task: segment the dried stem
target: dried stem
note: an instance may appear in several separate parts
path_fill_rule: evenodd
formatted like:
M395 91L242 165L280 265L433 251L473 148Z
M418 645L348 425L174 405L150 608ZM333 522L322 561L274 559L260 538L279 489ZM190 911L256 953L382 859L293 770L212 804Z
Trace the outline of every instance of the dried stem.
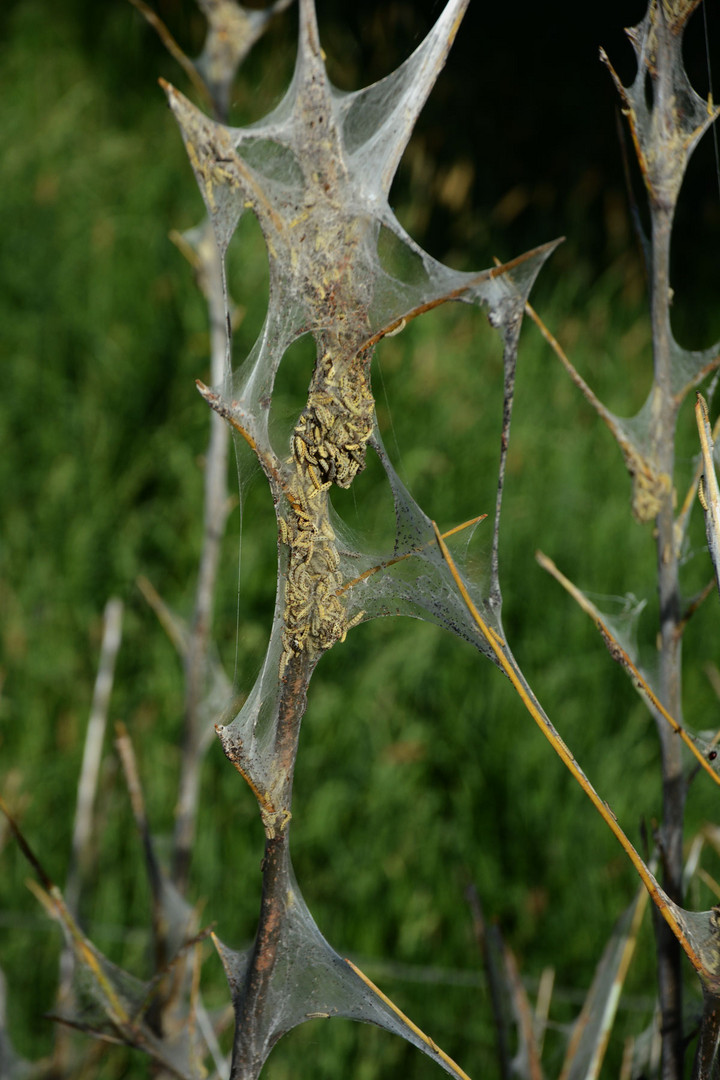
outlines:
M452 1069L459 1080L470 1080L467 1073L427 1035L393 1003L391 999L380 990L353 962L346 958L346 963L363 982L417 1035Z
M651 715L663 720L694 756L700 765L712 778L715 783L720 785L720 778L693 739L663 705L637 666L620 643L610 627L595 606L557 567L554 562L538 550L536 557L538 563L558 581L576 601L581 608L592 618L604 641L612 658L627 671L646 704Z
M212 104L211 96L204 81L198 72L194 63L188 58L166 26L149 5L142 0L129 0L132 5L137 9L155 30L168 51L183 69L197 91L205 102Z
M466 890L466 897L470 906L475 938L482 955L487 979L498 1053L498 1060L501 1080L509 1080L513 1073L510 1050L509 1029L505 999L505 987L502 969L504 944L500 938L498 927L486 923L476 886L472 884Z
M220 549L229 507L227 487L227 465L230 430L217 413L211 412L209 445L205 463L205 482L203 540L196 591L194 612L185 661L186 688L183 745L173 846L172 877L174 883L183 893L187 886L198 804L200 772L209 721L203 710L209 664L208 657ZM197 249L200 265L200 283L207 299L211 334L211 380L214 386L221 383L226 369L228 344L226 336L225 295L221 255L215 242L210 222L206 220Z
M672 389L669 256L674 205L661 198L651 199L652 243L651 283L651 313L656 396L652 438L655 465L660 474L672 478L674 474L675 439L677 404ZM659 638L659 696L666 709L682 727L681 672L682 635L677 632L682 618L675 537L673 484L661 497L661 504L656 519L657 583L660 615ZM683 775L681 743L664 723L657 722L661 749L663 802L661 834L665 892L677 903L682 904L683 833L687 786ZM662 1075L665 1080L676 1080L683 1075L682 980L680 947L677 940L664 921L656 917L655 924L662 1040ZM663 51L666 46L660 44L658 59L659 80L669 79L669 57L663 65ZM659 97L671 93L668 86L656 89ZM667 35L670 29L660 20Z
M543 709L506 644L487 623L472 600L437 526L433 523L436 539L469 612L527 710L573 777L579 784L619 842L649 893L659 913L701 977L706 980L712 978L719 965L714 940L706 950L699 943L679 906L667 894L659 884L652 872L628 838L610 807L599 795Z
M702 453L702 481L700 490L700 496L705 514L706 532L710 554L713 563L718 590L720 591L720 491L715 471L713 454L714 448L714 433L710 428L707 405L702 395L698 393L695 411Z
M65 897L68 908L76 915L83 875L89 866L93 810L98 781L107 716L114 677L115 663L121 639L123 610L123 603L118 599L110 599L105 607L102 645L85 742L79 782L72 845L72 850L65 891Z
M91 862L94 803L97 790L108 711L114 678L115 664L122 634L123 604L118 598L108 600L105 609L100 657L85 741L79 781L70 860L65 889L65 902L69 911L77 918L82 886L87 877ZM66 1008L72 999L73 957L72 949L67 943L60 956L60 974L57 995L58 1006ZM60 1069L68 1067L70 1048L67 1028L57 1027L53 1055L54 1065Z

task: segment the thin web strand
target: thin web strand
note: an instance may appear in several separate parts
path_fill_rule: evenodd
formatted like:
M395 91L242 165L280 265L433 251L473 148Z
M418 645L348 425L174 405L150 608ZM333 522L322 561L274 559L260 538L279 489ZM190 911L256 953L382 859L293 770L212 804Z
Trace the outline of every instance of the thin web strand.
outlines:
M715 100L713 87L712 72L710 56L709 35L706 4L702 4L707 72L708 74L708 84L710 99L713 105ZM718 186L718 195L720 201L720 150L718 137L717 124L712 124L713 141L716 169L716 175Z

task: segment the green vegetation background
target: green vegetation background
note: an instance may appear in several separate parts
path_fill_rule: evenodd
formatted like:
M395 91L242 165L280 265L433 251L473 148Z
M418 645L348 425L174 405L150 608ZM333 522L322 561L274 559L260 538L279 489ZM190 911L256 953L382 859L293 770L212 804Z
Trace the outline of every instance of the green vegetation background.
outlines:
M193 601L208 417L193 380L208 377L205 306L167 232L194 226L203 211L180 139L154 80L161 74L186 89L181 76L129 5L50 5L30 0L2 11L0 206L0 438L0 785L52 877L64 882L81 754L106 599L119 594L127 608L110 716L128 724L139 758L151 820L161 848L172 827L183 691L181 665L134 583L143 573L175 611L189 616ZM636 886L619 850L492 666L436 628L403 619L361 626L322 662L311 687L298 764L293 826L296 873L318 924L336 949L357 959L394 999L474 1076L493 1076L493 1040L488 1001L463 891L471 881L516 952L530 986L547 964L557 968L556 1022L571 1018L617 915ZM614 446L530 325L523 330L500 566L507 636L552 719L633 838L660 812L658 750L651 723L584 616L536 566L532 553L541 546L572 579L599 594L649 596L640 638L654 648L652 532L630 520L628 480ZM544 271L534 301L603 400L622 415L638 409L649 387L650 355L644 284L615 163L603 173L580 145L563 173L563 124L542 134L551 167L545 180L511 182L506 148L466 135L471 122L442 126L469 99L486 133L502 127L521 94L473 97L472 35L460 32L458 71L452 58L402 167L392 199L401 219L437 256L461 266L483 266L564 232L569 239ZM374 376L381 428L401 475L427 512L445 528L493 507L500 411L501 360L498 345L481 315L459 306L433 313L381 347ZM240 947L253 936L259 896L262 832L252 797L215 744L207 756L191 893L227 944ZM147 971L148 899L141 854L115 752L108 737L97 815L97 869L82 905L86 926L101 950L141 976ZM270 624L275 584L275 540L271 502L258 474L245 490L238 602L239 512L230 516L218 596L216 640L227 671L247 690L259 668ZM0 834L0 964L8 976L10 1029L18 1050L32 1059L48 1051L59 938L24 889L27 868L6 834ZM279 1045L267 1068L267 1076L435 1076L434 1066L385 1034L335 1022L306 1025ZM324 39L334 81L350 87L381 76L412 48L422 27L410 4L392 4L354 28L332 13ZM720 332L707 251L717 251L718 196L683 209L677 329L685 344L704 345ZM256 118L277 99L293 61L293 14L259 45L240 78L234 112L238 122ZM247 352L263 319L268 270L257 228L244 221L232 253L231 287L244 316L235 341L236 359ZM717 596L712 596L687 632L686 719L695 728L716 726L717 704L703 666L717 658ZM372 465L340 508L354 528L383 531L388 511ZM648 934L621 1025L638 1031L651 1016L653 966ZM309 358L301 351L281 371L279 413L300 409ZM198 49L202 29L188 6L167 4L164 12L185 45ZM702 781L691 792L688 833L715 816L715 792ZM689 594L710 574L699 526L686 569ZM682 418L680 494L695 454L690 410ZM225 1001L220 964L209 954L204 971L211 1003ZM102 1076L143 1075L143 1064L118 1052ZM481 554L490 530L481 525L475 541ZM707 908L710 893L696 892L691 903ZM707 153L698 168L715 169Z

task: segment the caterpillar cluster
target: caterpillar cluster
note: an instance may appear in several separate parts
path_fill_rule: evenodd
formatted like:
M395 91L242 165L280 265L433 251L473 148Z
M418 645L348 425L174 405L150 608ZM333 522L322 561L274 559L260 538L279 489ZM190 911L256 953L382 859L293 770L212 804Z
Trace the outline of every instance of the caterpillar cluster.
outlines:
M366 445L373 428L374 401L362 368L358 366L336 379L333 363L327 354L320 362L308 402L293 432L291 457L288 463L293 469L293 480L288 486L288 517L278 517L280 540L290 548L285 589L283 648L280 665L281 677L290 659L304 651L312 660L344 638L348 630L362 618L363 612L348 621L339 592L342 581L334 531L329 519L326 492L333 483L346 489L365 465Z
M352 370L345 373L336 381L334 366L327 355L319 363L321 376L311 393L306 407L300 417L293 433L293 456L302 477L308 476L315 490L325 490L333 483L343 488L349 488L356 475L364 468L367 442L373 430L374 400L363 371Z

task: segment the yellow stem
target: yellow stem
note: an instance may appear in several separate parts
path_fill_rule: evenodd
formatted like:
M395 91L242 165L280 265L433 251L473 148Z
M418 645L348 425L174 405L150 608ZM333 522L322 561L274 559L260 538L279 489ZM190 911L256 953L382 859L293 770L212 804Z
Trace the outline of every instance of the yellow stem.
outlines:
M345 961L357 976L435 1053L450 1067L461 1080L470 1080L469 1076L427 1035L419 1028L354 964L345 957Z
M720 778L708 761L685 730L665 708L630 657L620 644L595 607L573 583L563 575L552 560L538 550L536 557L538 563L558 581L592 619L603 637L613 658L630 673L636 685L651 706L664 719L680 738L707 773L720 785Z

